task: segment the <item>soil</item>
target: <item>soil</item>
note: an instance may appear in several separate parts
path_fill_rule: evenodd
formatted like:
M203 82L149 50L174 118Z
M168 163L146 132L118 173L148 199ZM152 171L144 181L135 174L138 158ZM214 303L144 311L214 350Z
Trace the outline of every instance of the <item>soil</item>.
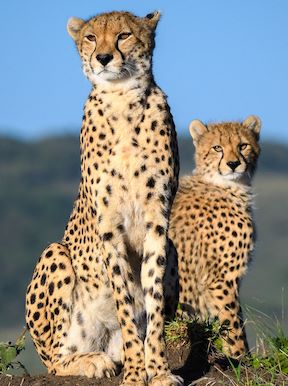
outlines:
M207 354L207 347L193 347L191 350L191 343L186 341L177 342L168 344L167 352L169 364L174 374L180 375L184 380L184 386L216 386L220 385L225 386L251 385L288 386L288 377L279 374L271 383L271 376L263 370L257 370L247 367L243 367L241 371L241 382L237 381L234 371L224 358L214 353ZM90 379L83 377L57 377L50 375L40 375L31 377L27 375L20 376L0 375L0 385L3 386L116 386L120 385L122 378L122 372L117 377L101 379L102 380ZM251 383L256 380L261 379L261 383Z

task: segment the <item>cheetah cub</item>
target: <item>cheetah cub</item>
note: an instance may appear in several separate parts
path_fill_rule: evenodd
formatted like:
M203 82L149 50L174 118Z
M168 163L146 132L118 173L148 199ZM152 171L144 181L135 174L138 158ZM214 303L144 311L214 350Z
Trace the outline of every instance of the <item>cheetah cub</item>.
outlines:
M250 116L241 123L231 122L206 125L197 120L191 122L190 131L196 150L195 157L196 167L193 175L184 177L180 180L179 189L173 204L169 234L178 252L180 288L180 303L182 315L194 315L203 319L207 317L218 317L221 324L228 326L222 337L223 349L227 355L237 358L248 350L239 300L239 282L245 273L253 247L255 230L253 225L251 180L255 170L260 150L258 142L261 123L258 117Z
M76 43L83 65L83 69L93 87L85 106L80 139L81 161L81 179L78 196L61 242L52 244L45 250L36 266L26 297L26 321L39 355L50 373L58 375L83 375L89 377L109 377L115 374L117 362L124 361L124 373L122 386L145 386L148 381L150 386L174 386L182 383L181 379L171 374L166 359L164 337L164 273L169 283L175 282L175 270L172 263L176 261L176 252L167 237L168 219L172 202L177 191L178 175L178 152L176 135L172 117L164 94L154 82L151 68L155 29L160 16L157 11L143 18L137 17L127 12L113 12L96 16L87 21L72 17L68 23L68 31ZM146 332L140 329L147 322Z

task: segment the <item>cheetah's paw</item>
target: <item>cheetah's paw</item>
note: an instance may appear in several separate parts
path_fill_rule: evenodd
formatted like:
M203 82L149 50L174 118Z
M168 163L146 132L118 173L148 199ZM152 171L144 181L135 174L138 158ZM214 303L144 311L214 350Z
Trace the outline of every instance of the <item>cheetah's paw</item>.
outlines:
M109 378L116 375L117 369L115 364L107 354L103 353L91 353L79 355L72 361L64 366L59 366L56 370L56 375L60 376L75 375L85 376L89 378L102 378L106 377Z

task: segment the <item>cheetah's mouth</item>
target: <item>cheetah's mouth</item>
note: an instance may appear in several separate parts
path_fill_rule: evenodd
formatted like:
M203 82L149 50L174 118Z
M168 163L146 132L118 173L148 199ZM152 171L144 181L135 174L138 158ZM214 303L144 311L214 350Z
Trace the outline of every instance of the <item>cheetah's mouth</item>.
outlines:
M241 178L244 174L246 172L241 172L233 171L235 172L230 172L226 174L222 174L221 172L221 176L228 180L232 181L236 181L241 179Z

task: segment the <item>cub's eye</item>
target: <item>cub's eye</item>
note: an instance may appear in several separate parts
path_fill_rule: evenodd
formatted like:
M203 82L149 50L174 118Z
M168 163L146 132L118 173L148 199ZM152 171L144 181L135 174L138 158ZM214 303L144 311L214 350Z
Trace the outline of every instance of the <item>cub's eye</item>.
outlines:
M247 148L248 144L244 143L243 143L239 145L239 149L241 150L245 150L243 149Z
M131 33L127 32L126 33L122 33L118 36L118 40L124 40L128 38L130 35L131 37Z
M95 35L90 34L86 36L85 37L85 38L92 42L95 41L96 41L96 39Z
M217 146L213 146L213 149L217 152L221 152L222 151L222 147L219 145L215 145Z

